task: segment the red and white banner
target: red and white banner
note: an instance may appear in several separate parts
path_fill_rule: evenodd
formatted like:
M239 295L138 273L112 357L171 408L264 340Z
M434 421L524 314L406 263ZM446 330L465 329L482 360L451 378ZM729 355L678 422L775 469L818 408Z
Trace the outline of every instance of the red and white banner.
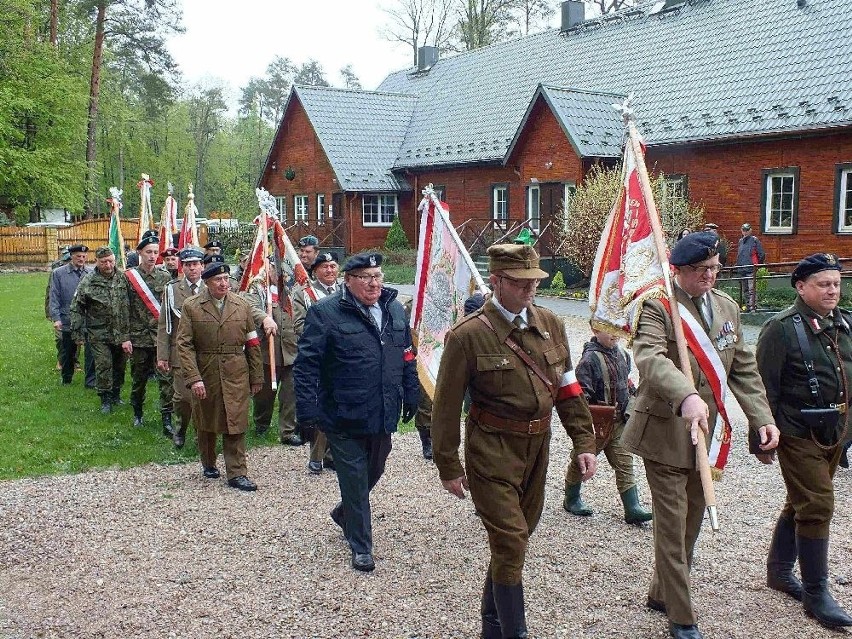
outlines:
M421 213L420 232L411 319L413 338L417 348L418 375L424 388L432 397L443 351L445 335L456 321L463 316L465 300L476 290L487 291L485 285L470 256L458 236L448 217L448 206L440 202L429 184L423 192L424 198L419 206Z
M159 320L160 310L160 303L142 278L140 272L135 268L131 268L124 272L131 286L155 318Z
M721 360L708 335L700 323L683 304L677 303L688 348L698 364L701 371L709 382L718 411L715 422L712 426L711 439L708 455L710 466L720 471L724 469L729 455L731 439L731 428L725 405L728 392L727 377ZM663 305L671 316L671 306L668 299L661 299Z
M161 264L163 260L162 253L166 250L174 247L173 236L175 232L177 224L176 219L177 203L173 196L173 187L171 183L168 183L168 194L161 212L159 235L160 240L159 245L159 253L157 263Z
M639 311L644 299L665 296L665 282L669 275L668 255L658 255L650 221L648 205L645 200L637 169L637 160L632 150L632 145L628 143L625 148L622 166L622 185L604 229L594 262L589 292L589 303L592 313L592 324L596 328L631 339L637 327Z
M198 211L194 201L194 195L191 183L188 190L187 203L184 210L184 215L180 232L178 246L179 250L189 246L199 247L199 243L196 219L198 215Z

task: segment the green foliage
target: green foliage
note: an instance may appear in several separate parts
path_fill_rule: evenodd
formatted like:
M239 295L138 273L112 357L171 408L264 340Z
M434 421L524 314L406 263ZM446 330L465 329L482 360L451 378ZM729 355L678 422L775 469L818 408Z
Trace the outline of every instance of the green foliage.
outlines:
M550 283L549 288L556 292L564 292L566 289L566 285L561 271L557 271Z
M389 251L397 251L410 249L410 243L402 227L399 216L395 217L389 230L385 241L384 248Z
M768 280L766 279L769 275L769 270L764 266L760 266L756 272L756 294L759 296L763 296L767 292L769 284Z

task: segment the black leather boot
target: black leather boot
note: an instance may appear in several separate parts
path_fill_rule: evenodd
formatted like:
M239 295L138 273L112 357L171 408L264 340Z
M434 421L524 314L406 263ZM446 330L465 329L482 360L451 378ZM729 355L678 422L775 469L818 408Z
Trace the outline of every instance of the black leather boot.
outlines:
M793 573L797 555L795 529L795 522L792 516L782 516L777 521L773 535L767 559L767 586L778 591L788 594L796 600L802 601L802 585L800 581Z
M482 595L481 606L482 630L481 639L502 639L501 628L493 592L493 583L489 567L489 571L486 577Z
M493 587L494 598L501 627L502 639L528 639L528 634L525 616L524 593L522 584L512 585L505 585L494 582Z
M142 406L133 405L134 418L133 425L135 427L143 427L143 411Z
M423 458L427 460L433 460L433 453L431 435L430 431L426 430L418 430L419 436L421 441Z
M112 410L112 398L110 394L105 393L100 395L101 403L101 413L106 414L110 414Z
M802 601L806 612L816 618L818 622L829 628L852 626L852 619L837 603L828 590L828 555L829 539L813 539L797 536L798 555L802 577L803 596Z
M162 419L163 431L163 435L168 438L173 439L174 431L172 419L172 413L165 411L161 413Z

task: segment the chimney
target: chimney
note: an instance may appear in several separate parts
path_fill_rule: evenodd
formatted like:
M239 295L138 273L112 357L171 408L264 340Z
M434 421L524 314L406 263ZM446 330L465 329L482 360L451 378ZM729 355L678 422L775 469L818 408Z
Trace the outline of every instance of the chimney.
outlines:
M566 0L561 3L561 31L564 32L573 28L585 20L585 16L584 3L580 0Z
M417 71L425 71L429 69L437 63L439 55L439 48L432 46L423 46L418 48L417 55Z

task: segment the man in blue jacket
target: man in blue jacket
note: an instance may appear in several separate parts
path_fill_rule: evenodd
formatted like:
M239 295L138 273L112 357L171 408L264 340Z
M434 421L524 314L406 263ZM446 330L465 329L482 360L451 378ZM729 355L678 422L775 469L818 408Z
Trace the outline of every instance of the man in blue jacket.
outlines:
M294 368L297 420L304 433L317 428L325 433L335 461L342 501L331 511L331 517L342 529L352 551L352 568L366 572L374 570L369 492L382 476L391 447L391 434L396 431L401 412L403 421L410 421L417 410L419 391L413 344L404 309L396 299L397 290L383 287L382 254L362 253L351 257L344 267L344 285L335 293L309 306Z

